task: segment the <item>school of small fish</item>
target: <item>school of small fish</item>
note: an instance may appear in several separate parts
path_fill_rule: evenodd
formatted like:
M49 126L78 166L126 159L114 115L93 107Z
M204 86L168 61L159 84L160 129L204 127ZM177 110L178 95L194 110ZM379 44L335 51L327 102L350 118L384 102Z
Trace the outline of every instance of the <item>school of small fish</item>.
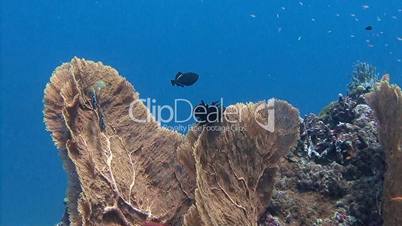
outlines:
M362 21L367 21L366 17L368 13L373 14L377 8L368 4L363 4L353 12L336 12L334 16L341 18L345 18L349 17L352 21L361 25L361 30L357 30L351 33L346 35L352 39L360 40L363 39L367 48L374 48L378 46L381 50L386 51L389 55L393 55L395 53L389 50L390 44L395 45L401 45L402 37L402 24L400 19L402 16L402 8L394 9L390 11L378 13L372 20L370 24L362 24ZM280 6L274 14L274 18L278 24L277 31L279 33L286 31L283 25L281 25L282 16L285 16L290 6ZM381 30L385 22L389 23L396 28L399 27L399 34L393 40L388 37L391 35ZM314 2L295 1L297 2L292 2L293 7L298 7L302 10L309 8ZM329 18L323 18L321 19L313 15L309 20L313 23L317 23L319 22L324 23ZM326 31L327 35L338 34L341 32L348 32L334 29L334 28L329 27ZM303 34L300 34L295 37L295 41L304 41ZM248 15L254 19L258 18L258 12L253 12ZM394 59L398 62L402 61L399 55ZM328 4L327 8L334 8L332 4Z

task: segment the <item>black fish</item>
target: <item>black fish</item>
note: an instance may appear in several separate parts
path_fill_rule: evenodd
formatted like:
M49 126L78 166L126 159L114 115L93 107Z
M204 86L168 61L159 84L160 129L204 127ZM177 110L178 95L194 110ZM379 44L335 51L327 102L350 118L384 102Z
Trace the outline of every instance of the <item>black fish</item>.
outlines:
M372 26L368 26L364 29L369 31L373 30L373 27Z
M217 101L212 102L211 105L205 104L205 102L201 100L201 104L197 105L194 109L193 113L195 117L197 122L201 125L205 125L222 122L222 117L225 110L225 107L221 106L219 102Z
M184 73L178 72L174 80L171 80L171 84L174 86L175 85L182 87L186 86L190 86L192 85L198 80L199 76L198 74L192 72L188 72Z

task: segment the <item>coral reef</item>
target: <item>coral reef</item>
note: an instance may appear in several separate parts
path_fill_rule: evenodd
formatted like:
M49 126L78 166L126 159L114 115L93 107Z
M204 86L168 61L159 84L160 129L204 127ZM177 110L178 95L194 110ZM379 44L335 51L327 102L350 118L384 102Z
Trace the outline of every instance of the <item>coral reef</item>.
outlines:
M278 174L272 199L267 212L271 215L278 218L281 225L383 225L382 208L383 177L385 170L384 149L378 140L377 122L373 111L367 104L362 95L355 95L340 96L338 100L327 106L319 116L312 114L306 116L301 125L301 134L297 147L290 152L281 162L281 167Z
M218 128L240 128L220 131L211 129L213 125L199 125L186 136L174 132L161 127L154 121L132 86L113 69L100 63L75 58L69 63L64 64L57 68L45 90L45 122L64 161L65 168L69 175L68 202L68 213L61 224L82 225L218 225L256 225L264 213L272 193L274 176L280 159L296 143L299 133L298 111L285 102L273 100L276 116L274 122L276 132L270 132L259 126L258 122L267 121L266 103L248 104L240 104L229 106L225 113L231 121L222 121ZM146 123L134 122L133 117L140 119L149 119ZM242 112L238 116L228 115L234 111ZM231 119L238 119L234 124Z
M275 226L288 225L359 226L402 225L402 135L402 96L400 88L389 84L388 75L376 85L377 77L374 66L364 63L356 64L347 96L339 95L338 99L325 107L319 115L310 114L300 120L297 110L285 102L272 99L267 102L231 105L226 108L214 123L197 123L185 136L161 127L152 117L131 85L113 69L100 63L75 58L70 62L57 68L45 90L45 122L60 152L69 180L66 212L60 225L223 226ZM275 129L271 131L260 124L272 118L268 111L273 109ZM131 117L150 119L145 123L134 122Z
M374 110L379 123L379 134L381 142L384 147L387 166L387 170L385 174L383 199L384 201L383 211L384 221L384 225L388 226L398 225L402 225L402 153L402 95L400 87L389 84L389 77L387 74L378 85L374 92L367 95L366 99L369 104Z

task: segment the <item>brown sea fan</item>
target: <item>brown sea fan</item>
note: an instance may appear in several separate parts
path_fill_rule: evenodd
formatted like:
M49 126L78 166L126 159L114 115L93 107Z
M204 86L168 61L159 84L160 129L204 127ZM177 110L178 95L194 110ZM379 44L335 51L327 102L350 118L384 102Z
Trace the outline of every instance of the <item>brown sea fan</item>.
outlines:
M279 159L295 144L298 137L299 120L297 110L284 101L275 101L275 131L267 131L256 122L266 120L268 116L257 110L265 103L249 104L239 104L228 107L225 116L235 109L242 113L242 120L235 123L223 122L220 126L236 126L244 129L210 132L203 126L190 132L186 137L178 133L164 128L154 121L132 86L112 68L96 62L73 58L71 62L62 65L56 69L45 91L44 104L45 122L63 158L66 170L69 174L68 204L69 220L72 225L139 225L157 223L168 225L182 225L185 216L184 225L255 225L267 206L272 192L273 178ZM132 118L150 118L146 123L133 122Z

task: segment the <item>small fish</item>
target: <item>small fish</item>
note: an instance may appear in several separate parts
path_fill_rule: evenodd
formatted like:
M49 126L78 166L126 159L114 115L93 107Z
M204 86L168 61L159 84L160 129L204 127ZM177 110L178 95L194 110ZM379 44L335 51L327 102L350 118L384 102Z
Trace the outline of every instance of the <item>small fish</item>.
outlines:
M92 86L89 92L89 96L90 94L92 107L94 109L96 109L98 105L97 96L95 89Z
M192 85L198 80L199 76L198 74L191 72L181 73L183 72L178 72L174 80L171 80L171 84L174 86L175 85L182 87L186 86L190 86Z
M373 29L373 27L372 26L368 26L364 29L368 31L374 30Z
M402 200L402 196L398 196L400 197L395 197L391 198L391 201L396 201L401 202Z
M106 127L105 119L103 114L99 109L98 111L99 119L98 124L99 122L99 126L102 132L105 131Z

